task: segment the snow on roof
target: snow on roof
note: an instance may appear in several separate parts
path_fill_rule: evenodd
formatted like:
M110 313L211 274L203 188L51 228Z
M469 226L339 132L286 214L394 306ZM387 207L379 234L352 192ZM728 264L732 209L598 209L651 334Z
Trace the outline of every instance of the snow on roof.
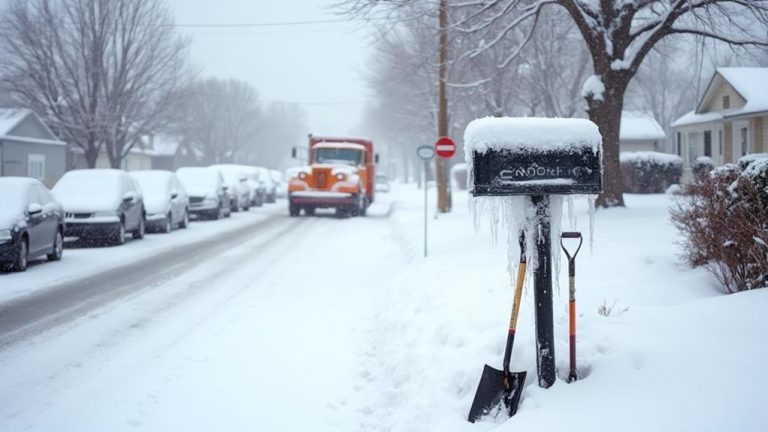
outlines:
M723 114L718 112L698 113L694 111L690 111L671 123L671 127L677 127L696 124L714 122L718 121L723 119Z
M716 69L717 71L747 102L739 114L744 114L764 111L768 111L768 91L765 89L768 82L768 67L725 67Z
M670 126L675 127L720 121L727 118L768 111L768 93L765 89L768 81L768 68L752 67L724 67L718 69L713 77L707 90L699 102L697 110L691 111L674 121ZM718 74L733 87L746 102L744 106L740 108L731 109L720 112L697 112L702 104L711 92L711 86Z
M596 125L589 120L573 118L515 118L505 117L501 118L487 117L472 121L467 127L464 136L464 149L468 164L471 164L473 152L484 153L489 150L537 150L541 151L581 149L587 148L596 153L600 150L602 143L602 138Z
M622 115L620 131L620 140L662 140L666 138L666 134L658 122L650 115L645 113L629 111L624 111Z
M29 109L7 108L0 108L0 135L6 135L14 128L28 115L33 112Z
M180 140L178 138L162 134L158 134L160 135L155 135L152 141L152 154L159 156L171 156L175 155L177 151L180 144Z

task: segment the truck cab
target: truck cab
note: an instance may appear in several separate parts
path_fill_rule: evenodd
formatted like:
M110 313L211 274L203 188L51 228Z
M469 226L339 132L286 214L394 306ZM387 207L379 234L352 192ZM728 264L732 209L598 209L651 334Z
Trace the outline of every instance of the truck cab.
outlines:
M337 216L365 216L368 207L374 200L375 157L373 153L373 144L371 140L360 138L318 137L309 135L309 165L301 168L289 181L288 190L289 212L290 216L299 216L302 209L306 215L311 215L319 208L335 208Z

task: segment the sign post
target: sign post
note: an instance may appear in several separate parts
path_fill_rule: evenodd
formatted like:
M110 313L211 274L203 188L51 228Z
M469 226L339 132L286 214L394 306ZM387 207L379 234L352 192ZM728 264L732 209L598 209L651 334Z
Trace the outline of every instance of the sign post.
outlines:
M538 264L534 270L534 292L538 378L540 387L547 388L554 384L556 377L553 327L550 198L550 194L596 194L602 192L601 138L596 125L587 120L577 119L518 119L510 118L492 119L475 120L468 127L465 137L472 152L473 182L470 186L473 196L500 196L529 195L535 209L536 225L530 234L536 245Z
M430 146L423 145L416 149L418 157L424 161L424 165L423 169L424 175L424 184L423 182L424 190L424 257L426 258L428 254L427 228L428 220L428 197L427 174L429 166L429 162L435 157L435 150Z

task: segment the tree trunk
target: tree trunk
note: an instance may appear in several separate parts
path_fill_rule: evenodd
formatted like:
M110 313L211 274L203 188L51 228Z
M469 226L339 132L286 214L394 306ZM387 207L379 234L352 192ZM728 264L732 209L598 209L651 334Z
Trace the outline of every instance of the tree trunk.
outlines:
M624 83L604 79L605 89L602 101L587 97L589 117L598 127L603 139L603 193L598 196L596 203L596 207L625 207L623 196L623 182L619 159L619 136L624 94L626 87Z
M99 150L96 146L89 145L85 151L84 156L87 166L87 168L92 169L96 167L97 160L99 155Z

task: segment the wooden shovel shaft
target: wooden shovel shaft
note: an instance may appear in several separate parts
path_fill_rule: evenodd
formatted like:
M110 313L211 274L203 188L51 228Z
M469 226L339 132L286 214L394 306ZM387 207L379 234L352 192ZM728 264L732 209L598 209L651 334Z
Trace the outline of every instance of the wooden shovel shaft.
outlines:
M503 363L503 370L506 375L509 371L509 367L511 359L511 354L514 342L514 338L516 329L516 324L519 312L526 269L526 260L523 252L521 250L521 259L518 268L517 277L512 310L509 326L507 342L505 348L505 353Z

